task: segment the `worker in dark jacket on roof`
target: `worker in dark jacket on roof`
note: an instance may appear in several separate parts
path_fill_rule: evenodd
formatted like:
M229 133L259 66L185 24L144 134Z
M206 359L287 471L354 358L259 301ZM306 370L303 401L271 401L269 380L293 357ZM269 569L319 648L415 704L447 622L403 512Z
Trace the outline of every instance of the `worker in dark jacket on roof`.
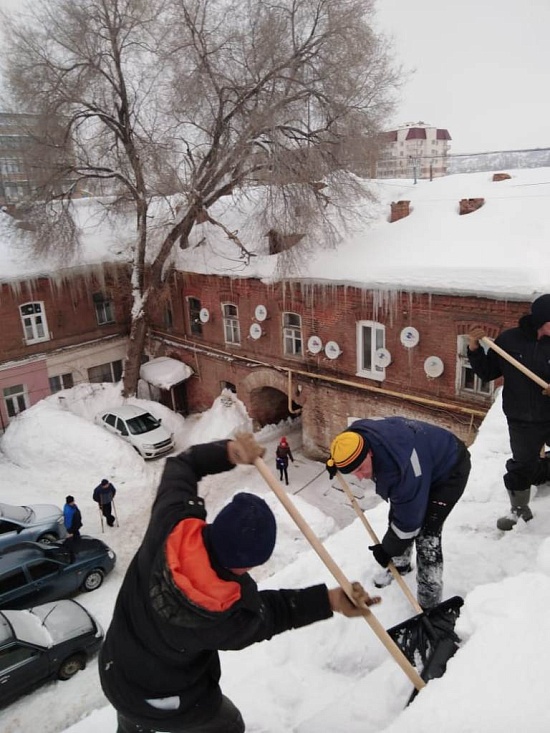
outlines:
M529 506L531 485L543 483L550 478L549 463L544 458L540 459L541 449L550 442L550 394L493 350L484 351L480 346L479 340L485 335L483 327L475 327L469 335L468 358L475 373L485 382L504 376L502 396L503 411L507 420L512 454L512 458L507 461L504 483L510 497L511 507L510 513L497 520L497 528L506 531L511 530L520 518L527 522L534 517ZM545 294L536 299L531 306L531 312L520 319L517 327L505 330L496 338L495 343L515 359L546 382L550 384L550 294Z
M396 416L382 419L367 419L355 421L332 441L327 468L332 478L338 469L341 473L352 473L360 479L373 479L377 494L390 503L389 526L380 544L369 547L378 563L385 569L391 560L402 575L411 570L412 546L416 543L418 600L423 609L432 608L441 601L443 564L441 537L443 524L464 491L471 467L469 452L463 442L448 430L420 421ZM389 584L393 577L388 569L373 581L379 587Z
M219 690L220 666L218 650L240 649L279 633L331 617L335 610L351 617L364 613L338 588L328 590L324 584L298 590L259 590L247 571L267 561L273 551L276 535L275 517L264 500L250 493L238 493L209 525L203 499L198 496L198 483L204 476L230 470L236 463L251 464L265 452L249 433L231 440L198 445L167 461L142 544L127 570L100 656L99 669L103 690L118 712L118 733L157 731L197 733L240 733L246 729L239 711ZM354 603L365 606L380 601L369 597L359 584L353 584Z

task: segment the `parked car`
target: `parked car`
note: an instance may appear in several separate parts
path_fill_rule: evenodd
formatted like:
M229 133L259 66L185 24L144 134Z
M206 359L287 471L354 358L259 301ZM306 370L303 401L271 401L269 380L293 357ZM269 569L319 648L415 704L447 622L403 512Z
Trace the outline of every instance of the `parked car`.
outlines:
M114 567L117 555L103 542L94 538L84 536L69 547L62 542L58 542L47 545L31 542L22 543L8 548L0 554L0 608L19 609L68 597L80 591L91 591L100 587L104 578Z
M95 421L114 434L119 436L129 443L145 459L154 458L169 452L174 449L174 440L173 435L161 425L161 420L156 418L149 412L139 407L132 405L125 405L102 412L95 417Z
M100 647L103 637L103 631L100 625L84 607L74 600L61 600L37 606L29 610L0 610L0 706L5 705L51 678L67 680L86 666L86 662Z
M22 506L0 503L0 551L11 545L26 541L49 543L65 538L67 533L63 520L62 510L58 506L47 504L37 504Z

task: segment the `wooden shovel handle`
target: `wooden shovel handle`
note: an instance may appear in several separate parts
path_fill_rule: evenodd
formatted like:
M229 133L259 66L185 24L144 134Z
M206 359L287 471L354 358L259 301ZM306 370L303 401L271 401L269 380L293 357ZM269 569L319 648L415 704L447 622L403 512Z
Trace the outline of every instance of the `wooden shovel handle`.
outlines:
M489 348L493 349L498 354L544 389L546 389L549 385L541 378L536 374L522 364L500 347L495 344L493 340L487 337L482 337L479 341Z
M350 582L303 517L265 463L262 458L257 458L254 463L256 468L277 497L315 551L319 556L330 572L352 602L352 590ZM427 685L372 612L368 606L362 608L364 617L380 640L418 691Z
M361 520L373 542L376 544L380 544L378 537L367 519L363 511L354 496L348 484L343 477L338 471L337 476L339 482L351 503L357 515ZM418 613L423 613L423 610L393 562L389 562L388 568L413 608Z

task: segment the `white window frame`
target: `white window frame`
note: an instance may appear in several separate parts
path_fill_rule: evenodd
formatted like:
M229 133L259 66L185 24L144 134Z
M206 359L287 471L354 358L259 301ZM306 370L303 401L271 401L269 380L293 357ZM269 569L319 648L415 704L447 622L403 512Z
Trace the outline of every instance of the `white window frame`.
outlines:
M371 320L362 320L356 322L356 332L357 376L373 379L379 381L383 381L386 377L386 368L375 364L375 354L378 349L385 348L385 325ZM365 331L370 332L370 347L367 360L364 359L366 346L364 343Z
M11 419L30 407L30 403L26 385L21 384L19 385L14 385L3 389L3 396L8 417Z
M303 356L302 318L300 314L293 312L287 311L282 313L283 353L288 356ZM298 323L290 323L294 318Z
M50 340L50 334L48 328L47 320L43 301L30 301L19 306L19 310L22 324L25 342L27 345ZM34 312L30 314L23 314L23 309L30 306L33 306Z
M232 303L221 303L222 311L225 343L233 345L240 345L241 341L239 315L238 310L238 306Z
M467 349L469 338L467 334L457 336L457 356L456 379L456 391L461 394L471 396L475 396L494 399L494 381L484 383L473 371L467 355ZM465 386L467 381L472 381L474 387L469 387ZM485 348L480 344L480 348ZM469 379L465 379L468 375Z

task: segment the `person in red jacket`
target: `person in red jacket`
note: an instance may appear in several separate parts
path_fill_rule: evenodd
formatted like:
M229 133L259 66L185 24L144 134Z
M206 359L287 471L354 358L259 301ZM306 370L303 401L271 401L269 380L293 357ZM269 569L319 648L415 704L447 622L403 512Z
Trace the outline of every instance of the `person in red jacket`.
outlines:
M283 435L278 445L276 451L276 466L279 472L279 477L282 482L283 475L287 486L288 484L289 486L288 473L289 458L293 463L294 461L291 450L286 438Z
M241 714L220 689L220 663L218 650L237 650L280 633L331 617L335 611L349 617L363 615L362 607L380 602L380 597L371 598L358 583L353 584L353 604L339 587L328 590L324 583L301 589L259 591L248 570L265 562L271 555L276 541L276 523L272 511L263 499L247 492L237 493L209 524L203 498L198 495L198 484L204 476L228 471L238 464L251 464L265 452L250 433L232 439L196 445L176 457L168 458L157 492L145 536L125 575L99 657L99 671L103 691L117 711L119 733L162 731L173 733L241 733L246 729Z

